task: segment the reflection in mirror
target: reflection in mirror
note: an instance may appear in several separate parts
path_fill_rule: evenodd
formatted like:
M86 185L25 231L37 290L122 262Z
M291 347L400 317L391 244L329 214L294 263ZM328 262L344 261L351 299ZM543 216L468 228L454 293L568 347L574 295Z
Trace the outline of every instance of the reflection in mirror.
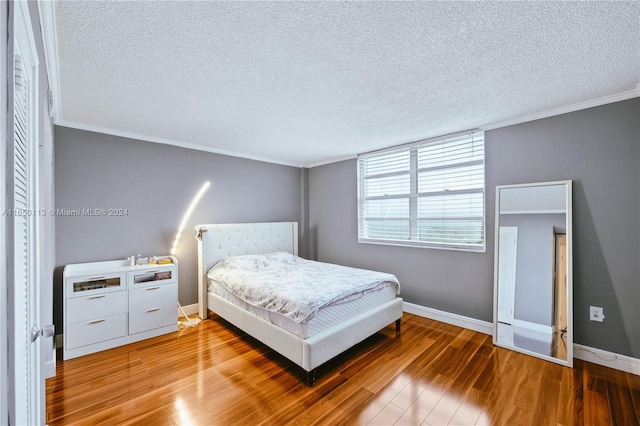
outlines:
M496 217L494 305L494 344L569 366L573 364L572 297L572 248L571 181L498 186L496 190Z

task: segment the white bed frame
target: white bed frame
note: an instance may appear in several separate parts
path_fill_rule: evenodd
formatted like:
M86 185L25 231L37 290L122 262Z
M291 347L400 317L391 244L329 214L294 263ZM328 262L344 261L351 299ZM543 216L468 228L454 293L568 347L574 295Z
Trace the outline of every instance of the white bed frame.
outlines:
M298 228L296 222L275 222L270 223L216 224L205 224L196 226L198 245L198 267L199 277L198 288L200 317L206 319L210 310L303 368L307 373L307 384L313 385L315 381L315 368L394 322L399 330L402 313L402 299L398 297L372 310L306 339L301 338L266 321L240 308L213 294L207 292L207 272L218 261L229 256L248 254L260 254L278 251L285 251L298 255Z

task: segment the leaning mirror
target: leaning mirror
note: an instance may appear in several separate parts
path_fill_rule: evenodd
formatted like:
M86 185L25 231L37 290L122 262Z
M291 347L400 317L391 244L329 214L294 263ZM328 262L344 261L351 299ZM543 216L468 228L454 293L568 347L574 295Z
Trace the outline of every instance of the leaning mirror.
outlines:
M572 218L571 207L572 181L557 181L540 183L496 186L496 222L494 274L494 321L493 340L496 345L572 367L573 361L572 280Z

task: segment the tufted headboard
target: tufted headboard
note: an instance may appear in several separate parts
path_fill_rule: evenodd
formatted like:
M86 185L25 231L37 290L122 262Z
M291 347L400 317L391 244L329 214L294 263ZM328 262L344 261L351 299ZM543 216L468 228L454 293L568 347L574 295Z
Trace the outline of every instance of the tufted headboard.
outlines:
M202 224L195 227L198 244L198 284L199 314L202 319L207 318L207 273L214 264L225 257L248 254L260 254L278 251L284 251L298 255L298 222L271 222L265 223L213 224Z

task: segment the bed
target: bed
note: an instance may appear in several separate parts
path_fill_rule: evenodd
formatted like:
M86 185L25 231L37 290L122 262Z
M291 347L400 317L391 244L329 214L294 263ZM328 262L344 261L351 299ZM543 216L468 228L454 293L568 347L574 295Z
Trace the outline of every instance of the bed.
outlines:
M307 384L311 386L315 383L317 367L394 322L399 332L402 315L402 300L396 293L390 294L388 289L368 292L368 296L324 307L313 314L313 319L307 322L300 323L246 304L244 300L221 291L208 276L212 267L224 259L235 256L281 253L298 255L298 228L296 222L273 222L267 223L217 224L203 224L195 226L198 243L198 278L199 312L200 318L207 318L211 311L301 367L307 374ZM352 301L356 306L353 314L350 310ZM319 317L323 320L315 322Z

